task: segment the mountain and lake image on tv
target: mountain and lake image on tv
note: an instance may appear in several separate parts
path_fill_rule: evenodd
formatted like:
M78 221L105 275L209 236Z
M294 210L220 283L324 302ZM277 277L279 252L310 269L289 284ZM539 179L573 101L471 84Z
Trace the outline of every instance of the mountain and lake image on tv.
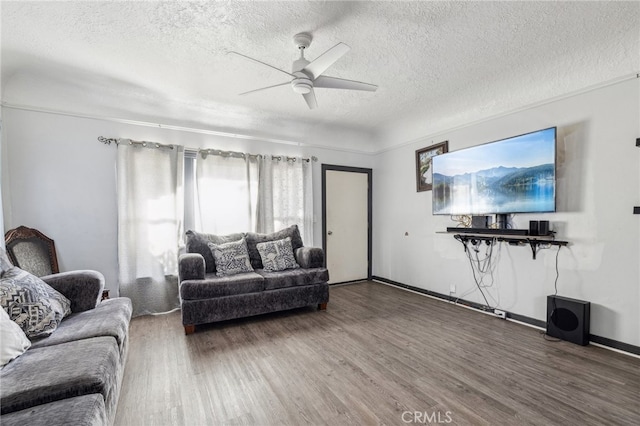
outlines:
M436 156L432 158L433 176L433 214L454 215L469 215L554 212L556 207L556 127L521 135Z

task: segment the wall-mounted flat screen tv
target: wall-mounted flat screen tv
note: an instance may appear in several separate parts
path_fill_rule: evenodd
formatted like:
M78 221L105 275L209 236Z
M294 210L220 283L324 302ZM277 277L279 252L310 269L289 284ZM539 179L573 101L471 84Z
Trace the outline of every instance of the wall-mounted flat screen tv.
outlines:
M432 158L433 176L433 214L452 215L470 215L555 212L556 205L556 128L553 127L436 156Z

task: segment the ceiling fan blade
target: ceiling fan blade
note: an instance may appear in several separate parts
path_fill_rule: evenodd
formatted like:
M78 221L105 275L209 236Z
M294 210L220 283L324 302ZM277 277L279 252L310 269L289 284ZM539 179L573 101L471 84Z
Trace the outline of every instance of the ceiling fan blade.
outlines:
M317 106L317 102L313 88L312 87L310 93L303 94L303 96L308 105L310 109L315 109Z
M323 72L350 50L349 46L343 43L339 43L325 52L313 61L304 67L302 70L310 74L315 81Z
M325 76L321 76L316 79L313 82L314 87L324 88L341 89L353 90L372 91L372 92L377 90L378 86L371 84L357 81L342 79L334 77Z
M286 83L282 83L270 86L252 90L250 91L244 92L239 94L239 96L244 95L245 95L273 88L290 84L290 82L284 82Z
M250 57L240 53L233 51L229 51L228 54L233 54L255 62L261 64L288 75L288 76L295 77L294 75L286 71L273 66L266 63Z

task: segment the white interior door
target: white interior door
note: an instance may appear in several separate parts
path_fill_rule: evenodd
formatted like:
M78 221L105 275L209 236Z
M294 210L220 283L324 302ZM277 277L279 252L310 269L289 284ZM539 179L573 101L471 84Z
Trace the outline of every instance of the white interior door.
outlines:
M368 279L369 261L368 249L369 245L368 178L368 173L331 170L326 170L325 180L326 202L326 223L325 230L327 267L329 271L330 283L337 283Z

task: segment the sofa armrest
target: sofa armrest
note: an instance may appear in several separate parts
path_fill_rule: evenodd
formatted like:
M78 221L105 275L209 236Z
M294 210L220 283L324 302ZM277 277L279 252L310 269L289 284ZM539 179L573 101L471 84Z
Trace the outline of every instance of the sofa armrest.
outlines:
M105 284L105 278L101 272L90 270L78 270L49 275L40 278L71 301L71 312L81 312L95 308L101 299Z
M179 256L179 281L181 282L185 280L202 280L205 276L205 261L203 255L196 253L187 253Z
M322 248L316 247L301 247L296 250L295 255L297 263L303 268L317 268L324 267L324 252Z

